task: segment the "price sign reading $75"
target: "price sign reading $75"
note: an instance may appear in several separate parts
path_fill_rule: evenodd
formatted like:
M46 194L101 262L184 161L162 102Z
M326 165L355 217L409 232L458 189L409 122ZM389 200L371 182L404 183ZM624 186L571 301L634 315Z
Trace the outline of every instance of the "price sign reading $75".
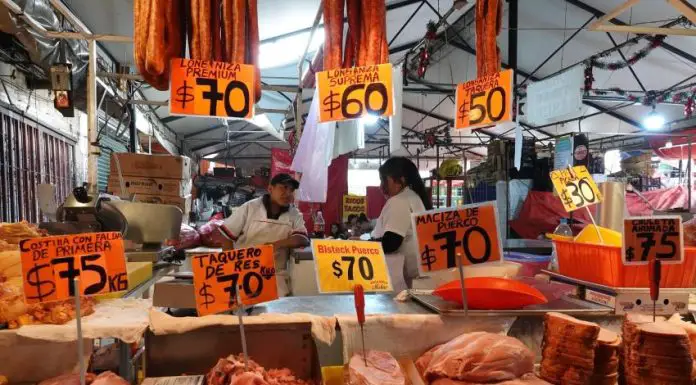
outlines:
M653 260L659 260L665 263L681 263L683 259L683 241L682 220L681 216L655 216L651 217L633 217L624 219L624 228L623 261L625 265L640 264L646 264Z
M566 211L570 212L586 206L598 203L602 201L602 195L592 177L585 166L576 166L571 169L566 168L552 171L550 175L553 185L561 200Z
M316 267L319 292L324 293L348 293L353 291L353 287L358 284L362 285L366 292L393 291L383 251L380 242L347 241L341 240L327 240L313 239L312 244L313 255Z
M193 256L192 265L197 313L202 316L233 309L237 306L237 293L243 305L251 305L278 299L277 282L274 260L274 248L270 245L232 250Z
M46 237L24 240L20 242L21 260L25 301L28 304L33 304L70 299L76 295L85 296L128 290L128 281L122 235L118 232L102 232ZM80 293L75 293L74 280L80 280Z
M338 121L356 119L366 115L381 116L393 116L392 65L387 63L378 65L338 69L320 72L316 74L318 87L319 121L324 122Z
M412 214L412 221L417 237L420 256L419 264L421 273L448 269L458 267L457 256L460 256L460 261L463 266L501 260L502 246L498 231L497 211L495 206L490 203L479 204L443 209L438 209Z
M254 89L255 71L252 65L178 58L171 61L171 77L169 106L171 115L187 115L249 119L253 117L253 109L255 98Z

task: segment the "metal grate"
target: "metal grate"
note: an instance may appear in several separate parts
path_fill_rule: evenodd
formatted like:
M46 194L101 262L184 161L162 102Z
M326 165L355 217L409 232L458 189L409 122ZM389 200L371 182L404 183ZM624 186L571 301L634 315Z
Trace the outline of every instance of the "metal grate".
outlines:
M67 139L56 134L28 119L24 118L0 107L0 222L13 222L24 220L36 223L42 220L38 202L38 184L49 183L56 186L56 201L62 203L75 185L74 164L74 144Z

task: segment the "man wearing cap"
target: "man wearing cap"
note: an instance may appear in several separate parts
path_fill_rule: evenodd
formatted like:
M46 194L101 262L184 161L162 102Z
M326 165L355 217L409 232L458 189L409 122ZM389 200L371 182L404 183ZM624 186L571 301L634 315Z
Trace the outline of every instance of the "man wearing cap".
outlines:
M268 188L268 194L261 197L247 202L238 208L231 216L226 219L220 229L222 233L230 242L225 245L225 249L250 247L265 244L272 244L275 249L275 264L279 296L285 296L290 292L287 271L287 264L290 250L310 245L302 214L295 208L290 206L294 199L294 192L299 186L299 182L286 173L280 173L273 177Z

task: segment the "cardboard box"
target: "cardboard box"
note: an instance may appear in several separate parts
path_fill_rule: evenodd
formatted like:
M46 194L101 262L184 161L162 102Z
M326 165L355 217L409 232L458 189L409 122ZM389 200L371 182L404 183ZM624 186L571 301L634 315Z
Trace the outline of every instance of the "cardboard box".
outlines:
M192 184L191 179L182 179L146 178L142 177L124 176L123 180L126 194L144 194L165 196L178 197L185 197L191 195ZM123 195L118 177L115 173L111 173L108 182L108 191L118 195Z
M111 157L110 166L111 174L116 177L119 173L115 157L117 157L121 175L154 178L185 179L190 179L192 175L192 163L190 158L181 156L140 154L130 153L112 153Z
M192 280L181 279L177 279L173 277L163 277L154 284L153 295L153 306L158 307L185 309L195 309L195 294Z
M186 219L191 210L191 203L192 199L190 195L186 197L163 196L159 195L141 194L136 194L134 201L138 202L160 204L173 205L179 207L182 211L184 215L184 219Z
M145 332L145 378L175 376L184 373L188 375L203 375L213 368L219 359L242 352L240 329L238 325L213 325L191 330L183 333L165 334L154 334L150 329ZM317 384L322 384L321 369L316 344L311 332L312 324L306 321L289 321L285 323L244 324L245 335L249 357L266 369L289 368L296 377ZM192 378L181 385L196 385L197 378ZM161 385L148 381L146 385ZM170 381L165 385L175 385Z

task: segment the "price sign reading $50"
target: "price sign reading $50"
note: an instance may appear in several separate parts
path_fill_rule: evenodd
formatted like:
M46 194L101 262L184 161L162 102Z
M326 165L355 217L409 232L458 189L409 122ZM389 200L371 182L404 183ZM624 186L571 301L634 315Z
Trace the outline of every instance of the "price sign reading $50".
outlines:
M312 244L313 255L316 267L319 292L324 293L347 293L352 292L355 285L361 284L366 292L393 291L383 251L380 242L347 241L341 240L327 240L313 239Z
M21 258L25 303L32 304L65 300L77 295L86 296L128 290L128 281L123 242L120 232L102 232L37 238L20 241ZM76 293L73 282L76 278L80 280L80 293Z
M455 93L456 108L455 129L468 129L510 121L512 117L512 92L513 70L506 70L497 73L480 77L474 80L458 84Z
M171 61L171 77L169 106L171 115L187 115L249 119L253 117L253 108L255 99L254 90L255 71L253 65L176 58Z
M197 313L202 316L233 309L237 306L237 296L238 292L243 305L251 305L273 300L278 298L274 260L274 248L270 245L232 250L193 256L192 265Z
M318 97L320 115L318 121L323 122L338 121L356 119L366 115L381 116L393 116L392 65L387 63L378 65L331 70L317 73Z
M571 169L566 168L552 171L550 175L553 185L561 200L566 211L570 212L586 206L598 203L602 201L602 195L592 177L585 166L576 166Z
M498 231L497 210L491 202L454 208L438 209L412 214L413 225L417 236L420 259L419 263L420 269L424 273L458 267L457 256L460 256L460 261L463 266L501 260L502 246Z

